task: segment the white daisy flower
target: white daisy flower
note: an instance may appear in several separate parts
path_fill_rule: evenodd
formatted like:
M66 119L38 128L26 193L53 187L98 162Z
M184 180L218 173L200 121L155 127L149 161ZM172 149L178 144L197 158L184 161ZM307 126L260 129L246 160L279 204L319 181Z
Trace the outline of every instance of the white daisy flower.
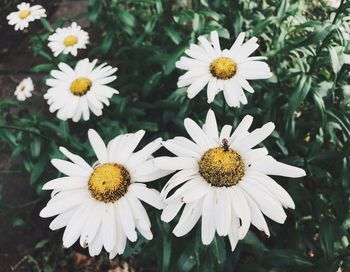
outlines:
M18 86L17 86L15 91L14 94L17 98L18 100L23 101L32 96L32 93L34 89L34 85L32 80L29 76L28 78L23 79Z
M10 25L15 25L15 30L23 30L23 29L28 27L30 22L34 21L41 18L42 17L46 17L46 10L40 5L38 5L30 6L30 4L25 2L20 3L22 4L17 5L18 11L10 13L7 17L8 23Z
M55 230L65 227L63 238L63 245L67 248L71 246L80 238L80 246L89 248L89 252L91 256L99 255L103 246L111 258L124 252L127 239L133 242L137 240L137 231L148 240L152 240L151 224L147 213L140 200L158 209L163 207L157 190L147 188L146 183L159 178L169 173L169 171L159 170L154 165L152 154L161 147L161 138L156 139L137 152L133 152L146 132L143 130L133 133L117 136L106 145L96 131L89 129L88 134L89 140L98 160L92 167L81 157L70 152L61 146L60 151L73 162L57 159L51 161L56 168L66 176L49 181L43 186L43 190L53 190L51 199L40 213L40 217L47 217L58 216L50 223L50 229Z
M251 223L269 236L269 230L263 214L279 223L283 223L287 217L282 207L294 208L294 202L287 192L268 175L274 175L290 177L300 177L305 175L305 170L282 163L269 156L266 148L253 148L271 134L275 126L271 122L256 130L248 132L253 120L248 114L231 134L231 125L225 125L219 133L214 112L209 109L205 123L201 129L194 121L188 118L184 122L185 127L193 141L183 137L179 137L163 142L164 146L178 157L160 157L155 159L155 166L165 170L180 171L172 176L161 192L161 196L166 205L160 218L166 222L170 222L184 205L183 212L173 232L177 236L182 236L188 233L194 226L201 216L202 218L201 235L203 244L210 244L216 232L221 236L228 236L233 251L239 239L244 239ZM175 192L169 196L171 191Z
M109 100L114 94L118 94L118 91L106 85L118 78L114 74L118 69L104 63L95 68L97 60L90 62L89 59L83 59L77 63L74 70L71 67L64 63L60 63L57 67L61 70L54 70L50 72L52 77L45 82L50 88L44 96L50 106L50 112L54 112L57 111L57 117L62 120L72 119L75 122L79 121L82 115L84 120L89 120L91 110L97 117L102 115L103 104L109 106Z
M78 49L85 49L87 44L89 41L89 36L87 32L81 29L81 28L77 23L73 22L70 27L61 28L57 28L54 34L50 35L48 39L50 41L48 45L51 49L55 57L62 53L65 54L71 54L76 57Z
M248 80L259 79L265 79L272 76L268 65L262 61L267 59L261 56L248 57L259 47L256 36L252 38L243 44L245 33L240 33L236 40L230 49L221 50L217 31L212 31L210 35L211 39L210 43L203 35L198 38L200 45L193 44L184 52L190 57L182 57L176 63L176 67L187 71L184 75L180 76L178 82L178 87L190 86L187 90L188 98L193 99L207 84L207 95L208 103L211 103L219 92L223 91L226 102L231 107L239 107L240 103L247 104L247 99L244 93L243 89L251 93L255 92L248 82Z

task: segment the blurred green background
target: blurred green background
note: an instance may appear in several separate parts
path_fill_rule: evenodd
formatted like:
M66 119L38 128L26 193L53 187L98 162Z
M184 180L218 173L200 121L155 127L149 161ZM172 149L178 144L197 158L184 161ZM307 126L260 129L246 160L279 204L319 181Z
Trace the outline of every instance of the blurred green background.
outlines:
M6 15L15 10L17 1L5 1L0 12L0 220L0 271L258 271L350 271L350 199L349 170L350 104L349 66L350 62L350 2L342 0L339 7L329 5L328 1L306 0L186 0L90 0L86 1L30 1L44 6L50 16L30 25L29 30L15 33L13 27L7 26ZM254 128L272 120L276 125L276 131L264 143L274 157L284 162L304 168L308 174L305 178L289 180L285 178L276 179L292 196L297 208L287 212L288 217L284 226L268 220L271 235L270 239L252 227L247 236L232 253L227 239L216 236L211 246L202 246L200 239L200 224L187 236L175 239L171 232L176 220L169 225L160 221L160 212L149 208L155 239L149 242L139 239L136 244L129 243L125 254L110 262L106 253L94 258L88 257L88 252L76 245L69 249L62 249L62 231L51 232L48 227L50 220L39 218L38 213L50 196L41 190L42 184L58 176L58 172L50 165L50 158L63 158L57 148L61 145L93 162L95 158L87 140L87 128L95 128L106 141L119 134L144 129L148 132L142 144L161 136L166 139L185 134L182 120L188 116L202 123L209 107L215 111L220 125L229 124L236 125L246 113L254 116ZM197 42L198 35L207 34L212 30L218 30L223 48L231 46L238 33L244 30L249 37L258 36L260 45L257 54L266 56L274 76L270 79L251 82L256 94L247 94L249 104L238 109L223 107L223 97L219 94L213 103L208 106L205 93L201 93L192 100L187 99L185 88L177 89L177 77L183 73L173 66L190 43ZM42 96L46 92L45 80L58 63L63 61L73 65L83 57L96 58L118 67L118 78L112 85L121 92L112 98L102 117L93 117L87 122L74 123L61 121L48 111L48 106ZM72 21L77 21L89 32L91 44L75 58L70 56L53 57L47 45L47 39L54 29ZM30 74L36 85L35 95L24 102L18 102L12 94L19 81ZM154 188L161 189L167 179L151 183ZM164 149L157 154L168 154Z

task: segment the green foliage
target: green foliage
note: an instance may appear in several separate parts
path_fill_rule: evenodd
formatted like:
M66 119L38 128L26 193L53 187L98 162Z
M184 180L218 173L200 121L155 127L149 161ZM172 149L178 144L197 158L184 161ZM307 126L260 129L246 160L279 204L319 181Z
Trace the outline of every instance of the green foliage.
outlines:
M210 246L202 246L200 239L200 225L184 238L175 238L171 231L176 222L169 225L161 222L157 211L150 211L155 239L150 242L141 239L135 244L129 244L123 258L136 254L140 267L152 266L159 271L336 271L340 267L350 267L350 215L349 208L350 186L348 180L350 173L350 133L349 36L350 2L344 1L336 11L317 1L269 0L250 1L214 0L171 1L159 0L111 1L88 0L88 13L77 16L90 21L89 31L91 43L86 51L81 51L78 58L63 56L53 58L47 47L47 39L51 32L66 21L51 22L42 19L43 29L31 38L33 53L41 62L31 70L43 75L39 95L31 98L30 106L13 100L0 100L0 140L12 149L10 158L21 156L23 171L27 171L28 181L42 200L49 197L40 190L43 183L57 176L57 172L50 164L50 159L62 157L58 150L60 145L95 162L87 140L87 128L96 128L106 141L119 134L144 128L148 132L143 144L160 136L165 139L184 134L183 120L186 116L202 122L209 107L216 112L219 124L237 124L246 113L254 116L254 127L270 121L276 122L276 132L264 142L273 156L286 162L301 167L307 171L307 177L296 180L279 179L279 183L291 194L296 204L296 211L288 211L288 220L283 226L269 221L271 235L269 239L253 228L232 253L227 240L217 236ZM223 108L223 97L219 95L213 103L208 105L203 93L190 100L186 98L186 88L178 89L176 83L181 71L175 70L175 63L187 48L199 35L207 34L212 30L218 30L223 46L229 47L240 31L259 37L260 54L268 57L268 62L274 75L271 79L251 82L256 92L248 96L249 104L238 109ZM44 82L50 71L62 61L72 64L86 56L99 59L119 68L117 80L112 85L121 92L111 99L111 106L105 109L102 117L93 117L87 122L60 121L48 111L42 94L46 89ZM18 226L31 223L18 218L13 223ZM35 248L47 247L46 236ZM164 179L152 185L159 189L166 183ZM40 264L31 259L35 267Z

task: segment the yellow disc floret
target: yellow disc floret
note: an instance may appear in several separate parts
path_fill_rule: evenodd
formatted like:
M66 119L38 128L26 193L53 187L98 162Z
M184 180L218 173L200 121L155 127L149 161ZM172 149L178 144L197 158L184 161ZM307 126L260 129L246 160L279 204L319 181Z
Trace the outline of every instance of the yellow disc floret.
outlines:
M80 77L76 79L71 83L70 90L74 95L81 96L85 95L90 89L92 85L92 81L85 77Z
M114 163L106 163L96 167L90 177L88 184L88 188L92 196L97 200L107 203L116 201L125 195L131 182L130 175L128 171L122 166L118 164Z
M243 161L241 157L238 153L231 149L225 144L221 147L213 148L206 151L199 162L199 172L205 180L213 186L220 187L229 187L237 184L241 179L244 175L245 166Z
M210 67L211 68L209 68L212 75L219 79L226 80L231 78L236 74L237 70L237 66L235 62L231 59L227 57L220 57L211 62Z
M76 43L77 45L78 39L76 36L70 35L66 37L65 36L64 42L63 40L64 45L68 47L70 46L74 46Z
M21 10L20 12L19 10L18 17L22 20L23 20L27 18L31 13L30 10Z

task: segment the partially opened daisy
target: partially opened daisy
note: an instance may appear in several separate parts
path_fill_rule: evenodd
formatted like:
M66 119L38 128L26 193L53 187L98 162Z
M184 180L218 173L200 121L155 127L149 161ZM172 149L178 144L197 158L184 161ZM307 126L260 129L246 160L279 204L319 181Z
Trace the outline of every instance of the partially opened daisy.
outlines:
M60 150L71 162L59 159L53 159L52 164L66 176L49 181L43 186L43 190L53 190L51 199L40 213L40 217L48 217L57 216L49 226L53 230L65 227L62 244L66 247L70 247L80 238L80 246L89 248L90 256L98 255L104 246L106 251L110 252L110 258L123 253L128 239L134 243L137 239L137 231L148 240L152 240L151 224L147 213L140 200L145 202L158 209L163 207L157 190L147 188L146 183L152 181L169 173L169 171L160 170L154 167L152 153L161 147L161 138L156 139L137 152L133 152L146 132L142 130L137 132L118 136L113 139L106 145L96 131L89 129L88 134L89 140L98 160L92 167L82 158L60 146Z
M34 85L32 80L29 76L28 78L23 79L17 87L14 93L16 96L18 100L23 101L32 96L32 93L34 89Z
M95 68L97 60L90 62L89 59L79 60L74 69L64 63L60 63L57 67L61 70L54 70L50 72L52 77L45 82L50 88L44 96L50 106L50 112L53 112L57 111L57 117L62 120L72 119L75 122L79 121L82 116L85 121L89 119L91 110L97 117L102 115L103 104L109 106L109 100L114 94L118 94L118 91L106 85L118 78L114 74L118 69L104 63Z
M20 3L22 4L17 5L18 11L10 13L7 17L8 23L10 25L14 25L16 31L19 30L23 30L23 29L28 27L30 22L34 21L41 18L42 17L46 17L46 12L44 8L40 5L38 5L30 6L30 4L25 2Z
M65 54L71 54L76 57L78 49L85 49L87 44L89 41L89 36L87 32L81 29L81 27L74 22L68 27L62 28L57 28L54 34L50 35L48 39L50 41L48 45L51 49L55 57L62 53Z
M176 63L176 67L187 71L184 75L180 76L178 82L178 87L182 87L189 86L187 90L188 98L193 99L207 84L207 97L208 103L211 103L219 92L223 91L225 99L228 105L232 107L239 107L240 103L247 104L247 99L243 89L251 93L255 92L247 80L261 79L265 79L272 76L269 67L263 60L267 58L260 56L248 57L259 47L256 36L252 38L243 44L245 33L240 33L236 40L230 49L221 49L217 31L212 31L210 35L212 41L208 41L203 35L198 38L200 45L192 44L189 49L185 51L188 57L182 57Z
M270 122L251 132L247 132L253 121L251 116L247 115L232 133L231 125L225 125L219 133L214 113L209 109L205 123L201 129L193 120L187 118L184 122L187 131L191 137L192 141L184 137L176 137L163 143L164 146L178 157L160 157L155 159L155 165L161 169L179 171L172 176L161 192L161 196L166 205L161 216L163 221L168 222L172 220L184 205L181 217L173 232L177 236L182 236L188 233L195 225L198 220L202 217L201 234L203 244L210 244L216 232L221 236L228 235L233 251L239 239L244 239L251 223L269 236L269 230L263 214L279 223L283 223L287 217L282 207L294 208L293 200L285 190L268 175L275 175L289 177L300 177L305 175L305 171L299 168L282 163L269 156L266 148L253 148L271 134L274 129L274 124Z

